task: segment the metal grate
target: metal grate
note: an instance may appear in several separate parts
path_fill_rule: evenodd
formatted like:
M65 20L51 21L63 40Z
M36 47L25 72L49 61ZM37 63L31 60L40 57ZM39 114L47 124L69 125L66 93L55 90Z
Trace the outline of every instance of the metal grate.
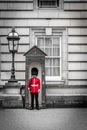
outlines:
M41 8L55 8L59 6L59 0L38 0L38 6Z

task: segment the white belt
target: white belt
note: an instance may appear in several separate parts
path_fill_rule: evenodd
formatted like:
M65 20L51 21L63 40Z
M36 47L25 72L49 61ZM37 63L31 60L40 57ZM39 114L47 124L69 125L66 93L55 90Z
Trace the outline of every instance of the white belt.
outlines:
M33 84L30 86L38 86L38 84Z

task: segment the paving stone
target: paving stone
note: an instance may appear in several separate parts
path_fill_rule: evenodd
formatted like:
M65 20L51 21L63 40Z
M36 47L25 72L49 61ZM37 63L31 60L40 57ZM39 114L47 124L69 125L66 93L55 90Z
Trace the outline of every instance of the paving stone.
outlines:
M46 109L36 110L20 109L0 109L0 130L87 130L87 108L60 108L56 109Z

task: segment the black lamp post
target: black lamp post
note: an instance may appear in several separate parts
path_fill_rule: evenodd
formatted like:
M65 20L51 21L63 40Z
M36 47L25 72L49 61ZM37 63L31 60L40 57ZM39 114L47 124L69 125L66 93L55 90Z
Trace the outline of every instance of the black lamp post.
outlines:
M9 82L17 82L17 80L15 78L15 72L14 61L15 53L17 53L18 49L19 42L20 38L17 32L16 32L14 27L13 27L11 32L9 33L7 37L8 43L9 52L13 53L12 54L12 63L11 76L11 80L10 78Z
M23 107L22 97L20 93L21 85L15 78L15 71L14 62L15 52L16 54L18 50L18 46L20 38L17 32L16 32L14 27L13 27L11 32L9 33L7 37L8 43L9 52L12 53L12 66L11 73L11 77L8 81L3 87L4 87L3 92L5 95L4 101L3 103L3 107L16 108Z

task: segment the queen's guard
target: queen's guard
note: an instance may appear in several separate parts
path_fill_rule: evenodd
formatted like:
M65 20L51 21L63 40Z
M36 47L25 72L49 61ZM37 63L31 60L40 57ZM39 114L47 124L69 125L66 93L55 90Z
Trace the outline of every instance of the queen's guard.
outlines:
M38 98L38 94L40 91L40 80L41 79L37 78L38 73L38 69L34 67L35 68L32 68L31 72L32 76L28 81L28 82L27 86L29 91L30 91L31 95L31 108L29 109L33 110L34 108L34 98L35 96L36 105L36 109L40 110L39 109L39 103Z

